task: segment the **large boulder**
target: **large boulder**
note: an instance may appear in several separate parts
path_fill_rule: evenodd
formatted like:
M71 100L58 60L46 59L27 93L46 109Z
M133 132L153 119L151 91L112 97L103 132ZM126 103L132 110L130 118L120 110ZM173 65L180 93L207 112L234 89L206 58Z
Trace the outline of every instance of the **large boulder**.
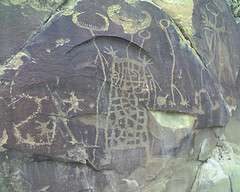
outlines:
M212 150L219 144L219 140L229 119L229 106L223 96L222 88L212 68L202 59L203 57L184 36L172 18L163 10L151 3L134 0L78 0L72 9L60 10L49 19L34 36L32 36L16 54L2 65L0 79L0 148L1 152L0 189L4 191L34 191L66 192L94 191L98 192L156 190L159 186L162 191L174 191L178 185L182 191L189 191L195 182L195 177L201 164L211 158ZM43 10L56 5L51 0L49 5L40 6ZM27 4L36 9L35 4Z

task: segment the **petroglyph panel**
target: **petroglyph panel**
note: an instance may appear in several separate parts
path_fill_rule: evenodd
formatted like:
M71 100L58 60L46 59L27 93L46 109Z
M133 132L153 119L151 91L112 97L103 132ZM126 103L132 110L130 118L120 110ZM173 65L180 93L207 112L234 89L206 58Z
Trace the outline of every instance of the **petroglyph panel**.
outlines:
M236 107L236 80L238 72L239 62L239 57L240 45L239 41L236 41L239 35L239 32L236 24L227 6L225 1L218 1L214 0L210 1L202 0L195 3L194 7L193 22L193 26L196 32L194 35L194 40L200 54L209 70L213 73L218 82L222 87L223 94L231 110Z
M195 1L201 3L195 8L194 15L201 8L201 38L205 43L206 58L202 53L201 44L196 44L200 51L193 47L172 19L163 11L150 2L134 0L82 0L75 4L75 0L68 0L61 7L68 7L70 3L75 8L62 11L60 7L35 34L0 67L0 191L47 191L51 192L82 191L100 192L115 191L190 191L200 167L210 156L214 147L222 144L223 128L228 121L229 115L226 96L221 96L227 92L218 85L220 80L223 86L223 78L234 80L229 73L237 70L224 63L236 61L226 53L226 59L222 56L225 52L230 53L234 47L228 47L236 37L232 31L228 32L227 28L232 29L226 18L222 4L212 0L207 6L204 0ZM33 6L34 10L55 9L55 0L47 2L36 0L11 0L15 7ZM224 153L225 147L221 146L219 152ZM14 41L13 34L8 34ZM30 17L31 22L36 21ZM210 57L212 62L207 62ZM19 29L17 24L15 30ZM23 33L25 29L18 32ZM15 22L9 26L14 26ZM227 146L227 150L232 148Z
M152 19L150 14L149 13L145 11L141 11L140 13L134 13L136 12L131 13L131 8L129 5L126 9L122 9L121 5L119 4L109 6L107 11L108 15L112 21L119 25L121 25L123 28L125 33L133 34L138 32L139 31L149 27Z
M109 26L109 22L107 17L99 13L93 13L95 15L93 19L93 17L92 13L86 12L85 11L83 12L76 12L72 15L72 19L73 23L74 23L81 28L84 28L91 31L107 31Z
M61 2L56 3L54 7L50 6L44 10L42 9L36 9L35 10L36 6L30 6L37 2L40 4L45 4L41 1L35 1L29 0L31 1L19 0L1 0L0 3L1 20L0 23L1 27L0 34L0 67L4 64L6 60L13 57L23 47L25 43L32 34L38 30L38 29L50 15L50 11L56 8Z
M173 151L189 134L188 129L219 126L223 128L228 120L228 111L214 78L195 51L191 47L185 39L170 17L153 5L146 2L106 1L92 1L82 0L72 11L60 13L51 19L51 22L28 42L23 50L9 61L0 77L1 83L0 96L11 119L3 120L6 129L1 128L0 136L9 148L19 149L31 153L49 156L66 161L75 161L83 163L89 163L98 169L105 165L114 165L119 172L129 172L127 165L122 165L122 159L131 156L131 172L152 155L151 143L157 146L155 155L161 155L158 143L160 124L155 118L149 118L150 111L189 115L194 121L190 127L186 126L186 134L175 137L179 140L168 149ZM149 130L154 121L157 130ZM5 115L0 111L0 120ZM175 138L174 131L168 132ZM185 129L185 124L181 129Z

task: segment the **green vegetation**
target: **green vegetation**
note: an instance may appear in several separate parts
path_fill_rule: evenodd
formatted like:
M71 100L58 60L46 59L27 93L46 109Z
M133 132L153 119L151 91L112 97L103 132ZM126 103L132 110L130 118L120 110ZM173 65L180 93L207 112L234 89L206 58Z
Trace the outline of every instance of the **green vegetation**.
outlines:
M228 3L231 8L233 14L235 18L240 19L240 0L227 0Z

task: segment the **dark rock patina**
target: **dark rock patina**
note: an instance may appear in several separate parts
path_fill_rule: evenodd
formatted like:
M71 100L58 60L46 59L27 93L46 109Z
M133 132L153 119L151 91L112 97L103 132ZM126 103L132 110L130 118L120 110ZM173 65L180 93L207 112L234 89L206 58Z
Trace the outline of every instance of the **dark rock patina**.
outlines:
M238 40L239 36L239 27L236 23L232 13L227 5L226 1L222 0L198 0L194 1L193 22L193 26L195 33L193 38L195 44L197 48L208 68L214 75L218 82L222 87L223 96L225 97L226 101L231 108L236 108L237 101L236 81L240 64L240 41Z
M42 25L46 22L51 15L54 10L62 3L62 0L54 3L50 1L48 3L44 3L38 0L33 0L26 2L29 0L24 0L20 1L16 0L1 0L0 5L0 24L1 28L0 33L0 66L7 62L5 60L10 58L14 55L21 49L25 46L24 45L29 38L31 36L40 29Z
M183 151L189 152L192 147L190 143L196 129L202 129L225 126L229 118L228 108L222 94L215 76L215 71L203 62L198 54L185 39L173 20L164 12L152 4L145 2L129 2L113 0L109 1L99 0L83 0L78 2L74 9L60 12L53 17L32 39L28 41L24 48L2 67L0 94L0 145L6 150L6 154L12 159L21 159L21 155L12 156L17 150L27 155L32 161L41 163L30 163L24 160L19 166L30 182L30 186L47 191L73 191L80 190L104 191L105 187L132 173L135 169L152 159L167 155L177 156ZM65 188L63 183L64 179L57 179L55 174L49 181L39 180L44 170L48 171L45 166L55 167L54 173L59 173L57 169L63 169L67 171L72 168L72 174L76 182L80 182L76 176L83 172L85 178L81 181L89 186L73 186L70 190ZM40 176L34 180L29 174L36 164ZM72 167L56 162L73 163ZM136 187L133 181L125 181ZM80 164L87 164L90 168L84 166ZM116 177L114 182L110 178Z

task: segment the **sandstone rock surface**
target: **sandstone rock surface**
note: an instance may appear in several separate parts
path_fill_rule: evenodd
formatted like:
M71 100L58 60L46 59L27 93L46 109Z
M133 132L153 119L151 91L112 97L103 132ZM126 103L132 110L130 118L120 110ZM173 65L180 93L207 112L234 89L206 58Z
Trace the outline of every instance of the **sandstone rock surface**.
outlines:
M240 43L238 36L240 30L231 8L224 0L200 0L176 2L174 1L102 0L56 1L3 0L0 4L1 13L4 17L0 21L5 27L0 29L0 114L0 191L9 192L81 192L85 191L98 192L203 192L211 191L238 192L240 188L239 165L239 143L228 143L238 141L236 111L233 118L229 115L237 107L238 99L237 78L238 74ZM190 9L184 17L178 17L180 10L176 13L172 8L174 4Z

